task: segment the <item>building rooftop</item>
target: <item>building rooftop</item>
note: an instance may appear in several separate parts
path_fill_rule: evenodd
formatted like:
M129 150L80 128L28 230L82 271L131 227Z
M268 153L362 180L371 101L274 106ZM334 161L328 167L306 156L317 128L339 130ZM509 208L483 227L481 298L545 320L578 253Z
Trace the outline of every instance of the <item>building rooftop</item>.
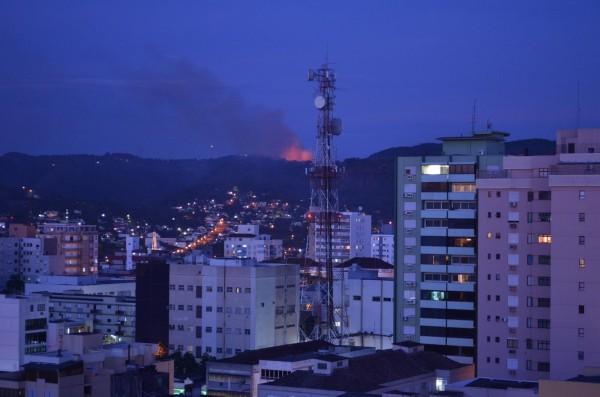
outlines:
M478 378L464 386L471 387L475 387L495 389L505 389L512 388L529 389L533 389L538 387L538 383L529 381L521 381L502 379Z
M273 360L287 356L301 355L302 354L316 352L323 349L328 349L332 344L325 341L311 341L285 345L253 350L247 350L233 357L220 360L218 362L236 364L256 365L261 360Z
M569 379L566 380L572 382L592 383L600 383L600 376L587 376L579 375L579 376Z
M346 268L350 267L355 264L359 266L364 269L394 269L394 266L378 258L366 257L355 257L340 264L335 267L340 268Z
M409 353L409 356L419 365L425 370L434 371L438 369L441 370L451 370L460 368L465 366L465 364L462 364L434 352L418 351L419 352Z
M361 356L349 359L349 364L347 368L336 369L331 375L316 374L312 371L296 371L270 383L272 385L313 389L348 391L355 393L365 393L380 388L383 383L427 374L432 372L423 369L407 354L399 350L378 351L373 354Z

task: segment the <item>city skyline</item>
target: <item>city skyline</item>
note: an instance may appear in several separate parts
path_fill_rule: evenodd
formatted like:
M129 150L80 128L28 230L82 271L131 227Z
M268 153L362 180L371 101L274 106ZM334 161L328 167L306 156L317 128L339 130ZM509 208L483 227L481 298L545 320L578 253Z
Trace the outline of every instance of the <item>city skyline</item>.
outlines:
M152 4L140 8L132 3L42 4L7 2L0 5L0 46L6 51L0 65L0 121L3 137L3 153L14 151L30 154L98 154L120 152L155 158L207 158L233 154L257 154L280 156L290 147L312 152L316 141L316 111L313 104L314 87L306 81L308 69L319 67L327 59L335 65L338 76L336 115L344 121L344 131L336 143L339 158L364 157L385 148L437 141L437 137L470 132L474 103L476 99L476 130L486 129L489 120L494 129L511 133L511 139L542 138L553 139L555 130L576 127L579 119L579 127L593 127L600 124L600 46L594 38L600 36L600 26L595 24L600 8L595 2L496 2L480 4L463 1L409 4L397 2L359 3L326 2L326 3L230 2Z

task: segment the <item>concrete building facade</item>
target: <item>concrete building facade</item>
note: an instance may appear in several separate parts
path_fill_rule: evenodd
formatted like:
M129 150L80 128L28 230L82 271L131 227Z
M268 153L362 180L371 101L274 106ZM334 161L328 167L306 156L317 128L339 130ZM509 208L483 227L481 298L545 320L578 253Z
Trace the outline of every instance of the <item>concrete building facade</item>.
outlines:
M209 265L171 265L169 292L169 343L170 351L178 350L194 352L197 358L204 353L220 358L230 357L246 350L262 348L298 342L299 304L299 269L298 265L274 264L258 264L255 259L212 258Z
M424 344L428 350L435 351L461 363L470 364L475 361L476 329L477 216L476 170L500 170L506 133L490 131L473 132L470 136L442 138L444 156L406 157L397 159L396 225L395 308L395 337L397 342L409 340Z
M44 238L54 238L57 243L57 254L64 256L65 264L64 271L67 275L90 274L95 274L98 270L98 233L95 225L84 225L77 223L47 223L38 226L38 233L37 237Z
M600 287L600 233L597 228L600 218L600 129L580 129L557 132L557 151L555 156L505 157L502 172L482 173L477 182L480 197L479 254L479 345L478 370L480 375L521 379L565 379L582 374L585 367L600 367L600 307L594 294Z

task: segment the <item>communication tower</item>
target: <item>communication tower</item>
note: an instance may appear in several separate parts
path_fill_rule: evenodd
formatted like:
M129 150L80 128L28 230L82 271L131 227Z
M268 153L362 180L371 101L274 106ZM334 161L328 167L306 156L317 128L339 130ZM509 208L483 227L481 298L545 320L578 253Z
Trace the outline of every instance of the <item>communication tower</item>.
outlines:
M304 273L304 282L305 288L313 287L313 299L307 298L307 294L302 293L304 313L311 312L314 323L310 330L301 327L301 335L306 339L320 339L332 342L341 340L346 333L344 329L347 317L342 295L341 304L337 308L333 296L334 264L340 260L334 254L334 240L341 215L339 211L338 194L338 184L342 171L336 163L337 157L336 148L333 143L333 138L341 134L342 124L340 119L333 117L335 101L335 91L336 75L330 64L326 62L320 68L309 70L308 80L317 82L318 86L315 93L314 104L318 111L317 124L317 144L311 166L307 170L311 188L310 205L307 217L309 222L308 253L317 263L317 269L310 274L305 268Z

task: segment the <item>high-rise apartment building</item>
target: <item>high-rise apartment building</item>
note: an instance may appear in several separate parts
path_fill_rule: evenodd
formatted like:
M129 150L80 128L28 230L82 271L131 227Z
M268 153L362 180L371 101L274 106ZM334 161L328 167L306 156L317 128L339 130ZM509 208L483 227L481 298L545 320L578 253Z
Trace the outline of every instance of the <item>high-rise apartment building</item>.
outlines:
M442 138L444 156L406 157L397 159L396 225L395 310L395 320L394 331L396 342L410 340L424 344L427 349L447 356L459 362L469 364L474 362L476 355L476 330L477 216L476 170L500 170L504 153L504 139L509 134L495 131L474 132L468 136Z
M177 350L194 353L199 359L204 353L220 358L230 357L244 351L298 342L299 304L299 265L257 263L256 259L246 258L212 258L209 264L199 265L193 264L171 265L169 279L169 342L171 351Z
M558 131L556 156L513 156L504 158L503 170L496 172L481 172L477 181L479 196L479 220L478 281L479 285L478 344L478 375L520 379L567 379L583 373L584 367L600 367L600 307L594 294L600 287L600 232L597 226L600 219L600 128Z
M355 257L368 257L371 253L371 216L361 212L341 212L338 216L337 220L332 223L332 234L331 238L332 246L332 258L333 263L341 263L346 261ZM312 233L316 233L317 239L312 238L315 242L315 246L309 248L315 252L309 252L310 258L325 264L326 242L320 229L321 225L316 224L315 228L311 229Z
M54 238L57 243L57 254L64 256L65 265L64 270L65 274L69 275L92 274L97 273L98 267L98 233L95 225L84 225L77 223L47 223L38 226L38 237L43 238Z

